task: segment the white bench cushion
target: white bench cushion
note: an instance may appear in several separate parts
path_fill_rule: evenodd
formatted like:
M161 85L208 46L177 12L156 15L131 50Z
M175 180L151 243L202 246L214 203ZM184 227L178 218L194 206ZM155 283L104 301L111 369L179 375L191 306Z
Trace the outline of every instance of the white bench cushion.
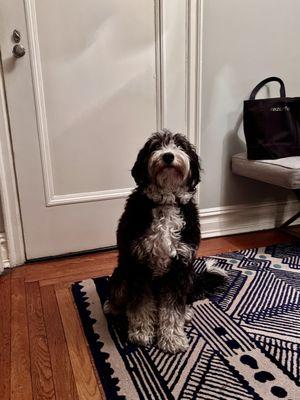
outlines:
M300 189L300 156L288 157L275 160L248 160L246 153L241 153L233 156L232 159L232 169L233 173L250 178L289 189Z

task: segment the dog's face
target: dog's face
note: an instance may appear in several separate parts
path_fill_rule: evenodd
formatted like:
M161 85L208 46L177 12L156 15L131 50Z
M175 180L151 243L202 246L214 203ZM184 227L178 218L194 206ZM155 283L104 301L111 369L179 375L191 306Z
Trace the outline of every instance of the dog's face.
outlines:
M200 180L200 167L199 160L194 148L184 136L180 134L173 134L167 130L162 133L156 133L151 136L139 153L136 161L132 170L132 175L138 186L146 187L150 184L154 184L160 188L172 191L185 186L189 191L193 191Z

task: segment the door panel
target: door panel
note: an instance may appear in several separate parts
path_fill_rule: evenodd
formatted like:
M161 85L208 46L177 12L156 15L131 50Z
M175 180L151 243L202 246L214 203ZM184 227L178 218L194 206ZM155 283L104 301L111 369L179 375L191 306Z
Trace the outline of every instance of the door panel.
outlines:
M188 14L185 2L177 0L168 5L160 1L140 0L67 0L63 1L5 0L1 17L1 48L8 106L9 111L26 251L28 259L115 245L115 230L127 196L134 185L130 172L138 150L152 131L162 128L164 121L164 110L169 129L174 122L182 132L189 124L186 111L191 100L186 98L188 79L186 67L186 39L190 37L186 25ZM21 43L27 49L26 55L18 60L13 57L11 34L16 27L21 31ZM176 61L175 75L165 74ZM175 30L174 17L179 29ZM176 92L179 96L175 102Z
M143 138L156 128L155 42L154 11L153 3L147 0L123 1L110 1L89 0L82 11L82 0L68 0L63 2L56 0L50 5L46 2L36 2L37 37L32 39L39 42L43 91L45 103L44 135L48 136L50 159L53 176L53 187L54 195L119 189L133 186L128 167L134 160L136 148L140 143L141 134ZM129 143L125 153L120 143L128 139Z

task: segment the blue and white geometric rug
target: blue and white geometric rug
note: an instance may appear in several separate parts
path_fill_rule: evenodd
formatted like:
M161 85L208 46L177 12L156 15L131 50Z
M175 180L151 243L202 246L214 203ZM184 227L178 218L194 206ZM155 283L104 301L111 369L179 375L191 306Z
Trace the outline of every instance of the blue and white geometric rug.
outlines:
M271 400L275 399L300 400L300 246L284 245L275 245L264 248L258 248L200 258L195 263L195 270L200 272L208 258L215 260L216 265L228 272L229 278L226 288L210 298L194 303L194 318L185 328L191 345L187 352L174 355L165 354L154 346L143 348L128 343L126 336L126 322L124 318L103 315L102 306L105 300L108 278L89 279L73 285L72 290L82 323L101 382L108 399L149 400L178 399L235 400L258 399Z

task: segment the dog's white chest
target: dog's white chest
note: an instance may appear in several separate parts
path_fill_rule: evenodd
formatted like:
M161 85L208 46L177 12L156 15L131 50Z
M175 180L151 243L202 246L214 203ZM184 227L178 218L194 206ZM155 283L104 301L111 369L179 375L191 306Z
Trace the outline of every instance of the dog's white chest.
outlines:
M143 240L143 248L147 253L150 266L153 270L153 276L160 276L167 272L169 268L171 258L176 258L183 245L181 242L181 232L185 224L185 222L180 212L180 208L175 205L166 205L162 206L159 206L153 209L153 220L151 226Z

